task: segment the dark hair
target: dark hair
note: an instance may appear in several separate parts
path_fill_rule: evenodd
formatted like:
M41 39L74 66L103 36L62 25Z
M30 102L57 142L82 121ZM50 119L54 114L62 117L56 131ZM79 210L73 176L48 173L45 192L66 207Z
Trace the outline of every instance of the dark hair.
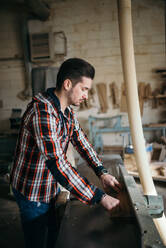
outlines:
M59 71L57 75L57 79L56 88L57 91L61 90L63 83L66 79L70 79L74 85L80 81L83 76L93 79L95 74L95 70L93 66L86 61L82 59L78 58L71 58L65 61L64 61L60 67Z

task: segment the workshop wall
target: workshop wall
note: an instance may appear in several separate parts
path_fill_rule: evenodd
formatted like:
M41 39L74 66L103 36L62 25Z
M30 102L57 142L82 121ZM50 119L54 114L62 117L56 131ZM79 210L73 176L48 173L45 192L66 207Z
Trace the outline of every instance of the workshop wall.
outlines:
M67 39L67 56L64 58L76 57L80 57L87 60L95 66L96 70L96 74L94 82L94 91L90 98L90 109L83 107L81 111L77 112L85 130L88 129L87 120L88 115L103 116L111 116L123 114L123 125L128 125L127 112L122 112L121 103L123 76L122 73L117 12L117 0L90 0L76 0L68 0L64 1L56 0L51 4L51 15L48 21L44 22L37 21L29 21L29 33L42 32L50 30L53 32L63 31ZM160 86L162 82L158 75L154 73L154 69L165 66L165 28L164 5L164 0L132 0L132 7L134 42L137 77L138 82L150 83L152 90ZM12 61L0 61L0 109L1 113L0 118L0 131L9 129L9 119L12 108L20 108L25 109L28 100L22 101L17 97L18 93L24 89L24 68L22 60ZM19 14L10 12L1 11L0 34L1 35L0 46L0 58L21 57L23 53L20 39L19 18ZM144 102L143 123L157 122L161 120L164 107L160 106L156 109L152 109L152 100ZM113 135L104 137L105 143L110 145L110 137L111 139L111 144L122 144L122 138L119 134ZM112 93L110 87L116 88L116 103L113 103L110 96ZM56 56L54 66L59 66L62 61L62 57ZM106 99L106 108L101 106L100 99ZM102 92L105 91L105 95L99 97L100 87L104 87ZM113 83L114 87L109 85Z
M10 124L9 119L11 116L12 108L19 108L24 109L28 101L23 101L18 98L18 93L24 89L25 78L24 74L25 70L22 58L23 58L23 53L21 41L21 31L20 33L21 21L20 16L17 12L10 9L4 9L0 8L0 38L1 36L0 43L0 130L1 132L10 130Z

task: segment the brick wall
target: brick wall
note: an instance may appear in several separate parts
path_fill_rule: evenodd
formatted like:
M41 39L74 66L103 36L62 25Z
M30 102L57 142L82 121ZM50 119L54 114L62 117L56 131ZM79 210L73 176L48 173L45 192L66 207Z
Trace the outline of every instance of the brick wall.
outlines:
M67 58L72 57L80 57L87 60L95 66L96 70L96 76L94 82L94 89L96 84L102 82L106 83L108 87L111 82L115 82L119 90L119 99L120 95L121 85L123 81L118 28L117 5L117 0L83 0L85 1L77 0L57 1L51 5L51 15L49 20L45 22L33 21L29 22L29 28L30 32L52 30L53 32L64 31L67 38ZM164 0L133 0L132 5L134 42L137 76L138 82L150 83L153 89L161 84L161 80L151 71L156 68L165 66L165 35L164 12ZM17 93L23 89L24 81L23 65L19 61L16 69L15 62L10 68L4 67L4 63L0 62L0 74L4 76L0 78L0 100L3 99L3 108L0 109L4 114L0 116L1 122L7 121L11 108L18 105L24 109L27 103L20 100L16 97ZM7 18L4 13L3 21L9 28L3 30L3 32L10 36L14 45L10 46L9 42L4 42L8 39L4 38L0 43L0 54L3 49L3 56L10 56L21 52L21 45L19 42L19 30L16 25L17 21L13 22L12 18L16 18L18 16L12 17L10 12L11 18ZM160 120L163 108L161 107L152 111L151 103L149 100L144 106L143 123L155 122ZM85 128L87 129L86 121L88 114L98 115L99 109L99 104L97 96L95 94L95 102L93 102L93 106L90 110L82 111L78 113L79 118L83 121ZM106 114L99 113L99 116L107 116L123 114L123 124L128 125L127 113L120 113L120 109L113 109L109 95L109 90L107 90L109 109ZM111 139L114 144L122 142L120 135L111 135ZM8 90L4 86L4 80L10 87L10 97ZM58 58L53 65L58 66L61 62ZM2 32L2 23L0 23L0 33ZM12 63L5 63L6 66ZM105 143L109 143L109 138ZM13 52L9 51L9 47Z
M25 109L25 105L27 104L27 101L25 102L21 100L17 97L18 93L24 89L24 82L25 78L23 61L16 58L22 58L23 54L20 35L20 22L19 15L14 11L2 9L0 11L0 38L1 36L0 43L0 99L1 103L0 112L0 130L1 132L9 130L10 126L9 119L11 115L11 108L20 108Z

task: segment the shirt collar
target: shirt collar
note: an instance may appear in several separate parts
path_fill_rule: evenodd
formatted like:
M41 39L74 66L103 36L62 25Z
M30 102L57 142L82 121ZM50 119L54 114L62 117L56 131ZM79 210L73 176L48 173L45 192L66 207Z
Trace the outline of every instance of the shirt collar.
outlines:
M54 91L55 91L55 87L51 88L48 88L46 92L47 92L47 93L51 98L52 99L54 104L60 113L61 112L63 114L61 110L61 107L60 102L58 98L55 94ZM64 114L67 114L68 110L68 108L66 108Z
M54 93L55 89L56 88L48 88L47 90L47 94L50 96L53 101L55 106L57 107L60 112L61 110L60 102L58 98Z

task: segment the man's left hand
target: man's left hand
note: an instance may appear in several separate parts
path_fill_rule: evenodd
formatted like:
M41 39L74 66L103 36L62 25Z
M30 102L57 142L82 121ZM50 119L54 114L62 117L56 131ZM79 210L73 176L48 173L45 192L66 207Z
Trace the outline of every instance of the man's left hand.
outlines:
M110 187L114 189L116 192L120 192L122 188L122 186L115 177L109 174L102 174L100 177L103 187L106 193L110 191Z

